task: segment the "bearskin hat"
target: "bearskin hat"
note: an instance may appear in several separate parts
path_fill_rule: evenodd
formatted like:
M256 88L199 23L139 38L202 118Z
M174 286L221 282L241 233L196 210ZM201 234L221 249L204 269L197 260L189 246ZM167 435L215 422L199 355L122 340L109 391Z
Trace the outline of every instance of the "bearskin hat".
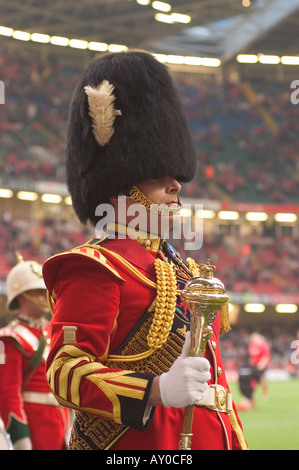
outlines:
M129 190L133 186L145 180L171 176L181 182L188 182L194 177L196 159L194 147L185 114L177 91L167 68L149 53L137 50L130 50L125 52L109 53L96 58L83 73L75 88L70 106L67 130L66 161L66 179L75 212L82 223L90 221L94 226L99 218L94 215L98 204L109 203L111 198Z

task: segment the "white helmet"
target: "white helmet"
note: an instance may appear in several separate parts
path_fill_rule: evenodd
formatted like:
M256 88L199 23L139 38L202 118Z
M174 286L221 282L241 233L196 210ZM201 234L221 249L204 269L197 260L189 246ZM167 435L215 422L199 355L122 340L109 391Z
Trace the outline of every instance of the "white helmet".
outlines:
M22 257L19 253L16 253L18 261L18 264L12 268L7 277L6 283L7 301L6 306L7 310L13 313L17 313L19 306L17 298L20 294L33 289L42 289L47 290L43 279L42 270L42 265L34 261L24 261Z

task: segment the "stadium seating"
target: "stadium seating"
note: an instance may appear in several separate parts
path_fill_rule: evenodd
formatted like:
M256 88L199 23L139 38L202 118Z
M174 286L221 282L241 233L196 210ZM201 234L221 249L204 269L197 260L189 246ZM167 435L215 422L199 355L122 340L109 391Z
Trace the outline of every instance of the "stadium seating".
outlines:
M183 186L182 195L186 197L216 200L256 202L297 203L299 170L296 150L299 138L299 123L297 106L291 105L289 95L284 85L256 80L237 84L201 81L188 77L175 76L177 87L182 97L197 151L198 167L195 181ZM15 182L37 181L64 182L64 159L65 131L70 94L80 72L79 68L66 66L49 58L47 62L42 60L4 55L0 60L1 65L5 73L5 105L0 107L0 185L8 186ZM288 292L299 288L298 263L294 255L298 247L298 238L291 236L278 240L272 237L267 247L255 245L247 256L242 256L239 239L230 244L231 250L227 250L224 238L221 243L206 238L203 249L205 253L217 262L218 274L225 278L229 289L239 292ZM4 280L9 269L14 263L14 250L21 250L26 258L31 257L42 261L52 254L83 242L87 234L79 225L68 232L67 239L62 226L53 228L53 223L45 220L39 224L35 221L30 221L30 226L24 228L25 221L20 225L18 219L2 223L0 231L0 277ZM0 218L5 216L0 208Z

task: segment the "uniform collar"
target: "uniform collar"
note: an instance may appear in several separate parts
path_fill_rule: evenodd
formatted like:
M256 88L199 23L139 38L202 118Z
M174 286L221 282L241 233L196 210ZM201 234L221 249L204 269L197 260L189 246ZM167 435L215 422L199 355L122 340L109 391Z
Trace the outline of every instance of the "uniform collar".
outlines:
M118 238L122 238L128 237L137 241L137 243L148 251L158 253L161 248L163 241L158 235L151 233L139 230L137 232L134 228L118 223L112 223L112 222L108 224L107 231L108 236L114 236Z
M30 327L32 328L43 329L43 328L47 322L44 317L37 319L33 319L22 317L22 315L21 314L18 318L19 322L25 324Z

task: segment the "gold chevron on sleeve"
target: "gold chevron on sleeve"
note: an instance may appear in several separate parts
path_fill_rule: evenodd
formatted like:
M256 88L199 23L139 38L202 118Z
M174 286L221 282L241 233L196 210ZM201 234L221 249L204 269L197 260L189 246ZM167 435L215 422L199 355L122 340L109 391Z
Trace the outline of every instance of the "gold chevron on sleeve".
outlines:
M121 405L118 397L121 396L142 400L144 397L145 389L148 382L147 380L134 377L130 377L132 373L125 371L121 371L123 372L94 374L88 377L87 378L100 388L112 404L113 408L113 414L115 422L122 425L121 416Z
M81 409L80 388L83 379L88 380L98 387L101 393L105 395L111 403L113 407L113 417L116 422L121 424L121 408L119 398L120 396L142 400L144 396L148 381L137 377L133 377L133 372L121 370L115 371L110 370L97 360L95 356L89 354L77 347L72 345L64 345L58 352L47 372L47 379L54 394L60 403L65 405L71 406L77 409ZM92 411L101 414L105 414L104 410L94 410Z
M59 377L59 394L62 398L67 399L68 391L67 384L70 384L70 401L75 405L79 407L80 405L80 387L82 379L87 375L98 371L101 366L98 362L86 362L86 358L82 357L81 359L70 360L62 366L61 371Z
M70 374L77 365L82 362L82 358L76 358L74 359L68 359L67 362L61 364L60 369L58 383L58 393L61 398L65 400L67 400L68 396L68 392L69 378ZM71 388L71 397L70 399L72 403L73 401L73 397L74 393L72 393L73 383L73 379L72 377L71 383L72 387Z
M52 390L54 394L60 396L60 392L66 400L67 393L66 389L70 372L72 371L74 366L81 363L86 363L90 364L95 362L96 357L87 353L79 348L71 345L67 345L61 348L60 348L47 372L47 379ZM60 374L58 376L59 378L57 383L56 379L56 374ZM60 376L62 373L63 379L60 380Z
M132 377L132 372L124 371L120 372L113 372L94 374L86 378L91 381L102 389L104 384L109 388L119 395L140 399L143 399L145 390L148 382L146 379L142 379L134 377Z

